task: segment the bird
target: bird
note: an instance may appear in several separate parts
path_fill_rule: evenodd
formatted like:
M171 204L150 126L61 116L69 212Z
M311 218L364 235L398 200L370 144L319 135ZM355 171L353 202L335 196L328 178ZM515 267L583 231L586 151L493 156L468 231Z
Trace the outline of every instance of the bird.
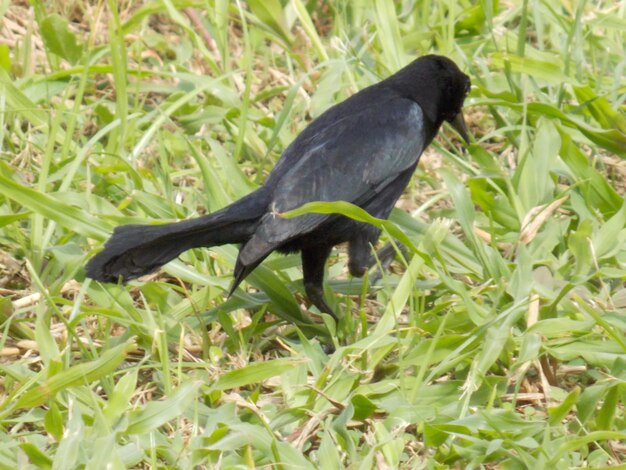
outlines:
M346 201L358 206L376 218L386 219L409 182L421 155L436 135L444 122L448 122L468 144L469 138L462 107L471 87L470 78L448 57L430 54L419 57L391 76L363 89L328 109L310 123L286 148L263 184L248 195L211 214L174 223L141 225L133 224L118 226L100 251L88 261L85 269L87 277L103 282L125 282L153 272L188 249L229 244L240 244L229 297L254 269L273 252L301 254L304 290L311 303L338 321L339 317L324 298L323 284L326 262L334 246L347 242L348 268L351 275L361 278L369 267L370 254L381 233L377 227L336 214L307 214L285 219L281 214L313 201Z

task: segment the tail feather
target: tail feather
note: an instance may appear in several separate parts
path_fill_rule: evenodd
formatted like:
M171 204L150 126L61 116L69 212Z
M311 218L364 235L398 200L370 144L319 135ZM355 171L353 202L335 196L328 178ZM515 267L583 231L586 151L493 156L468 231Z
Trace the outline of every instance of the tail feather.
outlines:
M231 297L234 292L244 279L257 267L259 263L249 266L245 266L241 264L239 260L237 261L233 275L234 279L232 284L229 290L228 297Z
M253 234L261 218L266 211L271 197L271 188L263 186L254 192L213 214L176 223L157 225L125 225L116 228L112 236L106 243L103 250L90 259L86 266L87 276L98 281L109 282L127 281L151 273L189 249L200 247L208 247L226 244L246 244Z
M199 247L207 247L233 243L246 243L253 233L268 204L269 191L262 187L256 191L225 208L213 214L176 223L157 225L125 225L116 228L102 251L89 260L86 266L87 276L98 281L109 282L127 281L151 273L189 249Z
M253 235L241 248L237 259L234 271L234 280L228 295L230 297L240 284L257 266L263 262L276 247L270 243L266 242L255 235Z
M106 282L128 281L152 272L187 250L196 246L202 246L196 233L190 233L184 230L177 232L171 229L178 224L168 224L164 225L128 225L117 227L102 251L89 260L86 267L87 276L96 280Z

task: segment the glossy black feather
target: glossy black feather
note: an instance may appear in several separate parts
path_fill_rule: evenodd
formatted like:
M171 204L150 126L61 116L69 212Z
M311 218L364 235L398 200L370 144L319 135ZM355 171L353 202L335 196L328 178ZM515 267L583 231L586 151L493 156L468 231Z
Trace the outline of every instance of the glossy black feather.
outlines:
M348 201L363 208L376 217L386 218L408 183L421 154L434 137L443 121L450 121L467 140L463 120L458 118L471 81L446 57L430 55L419 58L389 78L363 90L325 112L314 121L288 146L261 188L248 196L211 215L174 224L118 227L102 251L90 260L86 268L88 276L101 281L129 280L153 271L189 248L234 243L242 244L235 269L233 289L274 250L285 252L303 251L304 282L307 293L320 310L333 314L323 298L322 282L324 264L332 246L344 242L350 243L350 271L360 276L365 268L360 265L368 257L370 243L375 243L379 235L377 228L339 216L311 214L284 220L279 214L312 201Z

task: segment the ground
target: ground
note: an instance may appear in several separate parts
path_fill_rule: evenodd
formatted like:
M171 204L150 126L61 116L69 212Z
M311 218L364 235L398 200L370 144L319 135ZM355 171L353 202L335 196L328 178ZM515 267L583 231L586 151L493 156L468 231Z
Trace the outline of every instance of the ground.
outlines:
M624 390L626 245L625 164L626 151L625 2L490 2L364 1L130 2L10 2L0 7L0 458L0 468L150 468L311 467L326 468L564 468L617 466L625 462ZM425 53L450 55L473 80L465 112L474 142L466 148L447 127L427 151L390 222L372 221L384 229L383 242L398 238L409 248L387 271L372 270L364 282L349 277L342 247L330 259L327 294L343 317L338 325L311 308L303 294L298 256L272 256L231 299L226 299L237 247L189 251L160 272L126 286L102 285L85 279L83 266L118 224L189 218L218 209L257 188L293 137L325 109ZM354 207L321 205L308 210L333 210L361 218Z

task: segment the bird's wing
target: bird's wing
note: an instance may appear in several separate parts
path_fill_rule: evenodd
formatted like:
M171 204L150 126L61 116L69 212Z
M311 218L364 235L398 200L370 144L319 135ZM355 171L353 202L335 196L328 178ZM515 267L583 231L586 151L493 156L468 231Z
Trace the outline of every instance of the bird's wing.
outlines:
M415 164L427 143L424 131L424 118L421 108L413 101L398 97L373 106L356 109L323 127L313 136L309 136L301 142L295 141L287 151L299 153L300 157L291 168L285 171L279 181L275 183L274 194L269 213L265 216L255 234L265 242L276 245L311 231L331 216L315 214L307 214L288 220L275 215L314 201L347 201L359 205L368 200L400 173Z

